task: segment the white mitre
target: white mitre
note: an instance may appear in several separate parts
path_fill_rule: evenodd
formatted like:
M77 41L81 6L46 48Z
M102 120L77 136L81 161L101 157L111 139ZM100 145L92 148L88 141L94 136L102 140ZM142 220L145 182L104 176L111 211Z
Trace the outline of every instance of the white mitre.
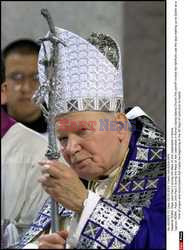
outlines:
M57 82L55 98L55 115L70 112L87 111L122 112L124 111L123 90L123 86L121 66L121 58L119 46L110 36L102 34L93 33L90 38L86 40L75 34L69 31L56 27L56 37L66 44L64 47L60 42L58 46L57 75L56 80ZM40 89L44 89L47 84L47 75L45 66L41 63L45 58L50 59L52 45L50 41L45 41L40 48L38 69L40 85ZM47 105L48 103L48 96L46 91L44 98Z

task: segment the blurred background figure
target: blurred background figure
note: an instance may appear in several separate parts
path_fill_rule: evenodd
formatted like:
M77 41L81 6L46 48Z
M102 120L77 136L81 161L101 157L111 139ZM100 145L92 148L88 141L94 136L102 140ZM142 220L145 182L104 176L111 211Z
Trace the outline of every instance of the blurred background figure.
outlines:
M22 39L14 41L5 47L2 52L1 83L1 143L2 147L1 156L1 202L1 226L2 248L6 248L15 245L21 235L25 232L32 222L35 216L42 206L48 195L42 188L38 180L41 174L38 162L44 159L48 147L47 138L47 123L39 106L33 103L32 97L39 84L37 76L37 65L38 55L40 47L37 43L30 39Z
M2 146L1 155L1 231L2 240L1 247L6 248L12 246L18 241L20 236L25 232L32 222L35 215L39 210L48 196L39 183L38 179L41 173L38 164L40 160L44 159L47 148L47 140L40 135L46 133L47 125L39 107L31 101L31 97L38 86L37 75L37 58L39 50L39 46L34 41L28 40L19 40L13 42L4 49L2 54L1 81L1 144Z
M39 210L48 196L37 181L41 173L38 164L39 161L45 158L44 155L47 149L47 141L39 134L13 119L1 108L1 143L2 147L1 154L1 236L3 247L4 249L16 243L21 235L25 232L32 222L35 215Z
M47 130L47 124L39 106L33 103L32 97L39 84L38 80L37 71L37 65L38 55L40 47L37 43L32 40L28 39L19 39L21 40L16 40L7 45L3 50L2 55L2 83L1 90L4 96L3 106L5 111L12 117L17 121L34 130L42 134L46 134Z

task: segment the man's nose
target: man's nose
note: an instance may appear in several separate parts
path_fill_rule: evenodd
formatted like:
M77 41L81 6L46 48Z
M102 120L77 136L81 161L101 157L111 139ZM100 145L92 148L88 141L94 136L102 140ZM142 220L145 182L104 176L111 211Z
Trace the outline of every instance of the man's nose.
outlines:
M30 78L32 77L25 77L25 78L22 84L21 89L23 92L28 93L29 93L33 94L37 88L38 86L38 82L32 79Z
M69 136L68 139L66 147L64 149L66 154L70 157L71 157L81 150L80 140L79 136L78 136L74 134L73 134Z
M21 91L25 93L33 92L33 90L32 83L30 79L26 78L21 87Z

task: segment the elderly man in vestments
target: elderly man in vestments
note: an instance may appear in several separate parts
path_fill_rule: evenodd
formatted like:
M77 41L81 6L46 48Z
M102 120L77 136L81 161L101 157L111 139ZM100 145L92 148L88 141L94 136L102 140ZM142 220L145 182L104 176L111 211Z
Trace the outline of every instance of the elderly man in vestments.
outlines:
M162 133L153 120L138 107L132 108L126 116L124 112L123 86L121 66L121 56L118 44L108 35L94 33L86 40L73 33L63 29L56 28L57 37L68 46L59 45L59 55L57 67L57 82L55 114L55 121L56 133L61 145L61 151L69 165L62 164L55 160L49 160L40 162L42 173L40 180L44 189L52 198L58 202L58 216L60 227L59 232L51 233L50 229L51 221L51 207L50 198L46 202L31 226L20 242L19 248L54 248L115 249L165 249L165 141ZM45 49L42 45L39 55L39 61L43 61L45 51L50 57L52 47L50 42L45 42ZM43 87L47 79L44 64L39 64L40 83ZM88 187L84 186L80 179L88 180Z

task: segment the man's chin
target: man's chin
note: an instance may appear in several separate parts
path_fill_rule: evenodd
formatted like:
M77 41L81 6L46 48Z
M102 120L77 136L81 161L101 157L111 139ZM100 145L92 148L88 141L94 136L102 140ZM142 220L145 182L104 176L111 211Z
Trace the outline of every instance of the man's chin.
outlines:
M77 173L79 177L86 179L88 178L89 172L89 166L85 164L77 164L72 167L76 173Z
M22 110L15 115L16 119L17 120L21 122L25 122L30 123L38 119L40 115L40 112L36 110L32 110L34 109L30 110L24 109Z
M92 159L87 158L87 159L84 160L77 164L72 165L72 167L76 173L77 173L80 178L87 180L97 179L99 176L103 174L103 169L98 166Z
M80 168L74 168L74 169L80 178L87 180L90 180L95 179L99 177L99 174L97 173L92 173L92 166L84 166Z
M73 165L73 169L79 174L80 172L89 171L87 170L88 168L88 164L85 163L85 161L83 161L79 163Z

